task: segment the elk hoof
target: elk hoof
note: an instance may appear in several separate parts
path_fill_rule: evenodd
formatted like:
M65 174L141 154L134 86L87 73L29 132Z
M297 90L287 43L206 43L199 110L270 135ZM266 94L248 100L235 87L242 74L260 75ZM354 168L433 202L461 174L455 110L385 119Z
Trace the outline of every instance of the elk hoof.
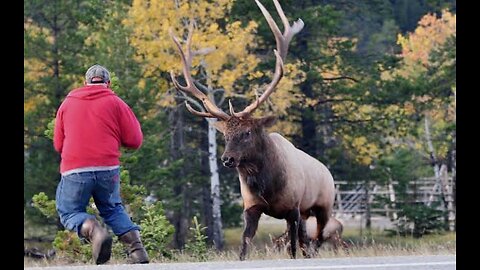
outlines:
M245 259L245 254L240 254L239 259L240 261L244 261Z

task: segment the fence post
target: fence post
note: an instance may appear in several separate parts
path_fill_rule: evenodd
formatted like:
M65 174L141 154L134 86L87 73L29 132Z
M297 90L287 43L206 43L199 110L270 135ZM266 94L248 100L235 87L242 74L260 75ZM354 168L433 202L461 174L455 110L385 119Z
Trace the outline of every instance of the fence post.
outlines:
M364 199L365 201L365 220L366 218L365 224L365 228L369 230L371 229L371 221L370 200L369 190L370 186L369 185L369 181L367 180L364 185L365 193Z
M382 212L393 221L398 219L398 215L396 208L398 204L409 203L402 201L397 201L395 191L397 182L391 180L383 185L377 185L374 181L363 180L355 182L354 188L348 190L341 186L347 183L339 180L335 182L335 187L336 193L335 197L336 201L336 217L341 216L346 219L360 216L360 231L364 228L370 229L372 225L372 215L376 216L379 209L371 209L376 195L386 195L390 202L385 205ZM438 198L438 194L432 193L432 187L437 185L437 189L442 197L445 216L445 224L448 225L448 229L454 231L455 229L455 217L454 184L451 177L444 168L438 183L436 177L430 178L422 178L420 182L424 185L417 190L416 185L421 185L414 180L409 183L409 188L413 188L414 193L419 192L419 194L413 194L411 198L415 202L423 202L427 204L432 201L430 196L434 196Z
M335 184L336 195L337 205L338 210L337 212L337 216L338 218L340 214L343 214L343 207L342 198L340 192L340 184Z
M447 221L449 229L449 231L454 231L455 229L455 214L453 206L452 190L449 182L449 178L447 170L446 165L442 165L441 176L442 183L441 184L441 188L442 198L444 202L445 207L447 211Z
M395 201L396 201L395 193L391 179L390 180L388 186L389 197L393 210L391 211L391 219L396 220L398 217L395 209L396 207ZM390 216L389 214L388 212L387 216Z

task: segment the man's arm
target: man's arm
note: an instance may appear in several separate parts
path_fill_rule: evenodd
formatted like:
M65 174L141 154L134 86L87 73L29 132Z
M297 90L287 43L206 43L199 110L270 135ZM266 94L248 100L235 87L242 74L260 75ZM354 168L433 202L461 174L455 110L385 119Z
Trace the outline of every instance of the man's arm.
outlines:
M63 117L61 109L60 108L57 112L55 120L54 129L54 134L53 138L54 146L55 150L61 154L62 153L64 138L65 138L64 133L63 125L63 121L62 117Z
M143 135L140 124L133 111L123 100L119 99L120 100L119 104L120 110L120 127L121 145L128 148L137 149L142 145Z

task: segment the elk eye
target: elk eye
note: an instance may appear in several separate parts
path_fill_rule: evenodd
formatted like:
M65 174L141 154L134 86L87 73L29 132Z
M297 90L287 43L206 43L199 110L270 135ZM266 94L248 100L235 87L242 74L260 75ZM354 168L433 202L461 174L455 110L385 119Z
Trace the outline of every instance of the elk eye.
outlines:
M247 131L246 133L245 131L245 137L249 137L251 135L251 131Z

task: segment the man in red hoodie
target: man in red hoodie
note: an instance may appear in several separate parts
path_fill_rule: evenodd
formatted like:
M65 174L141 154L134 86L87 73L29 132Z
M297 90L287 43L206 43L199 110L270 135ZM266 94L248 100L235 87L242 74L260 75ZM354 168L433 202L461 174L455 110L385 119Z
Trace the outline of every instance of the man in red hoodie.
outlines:
M143 136L140 124L130 107L110 89L110 75L107 69L99 65L94 65L86 71L84 86L71 91L60 106L56 115L54 131L54 147L61 155L60 171L61 179L56 192L56 208L62 224L68 229L76 232L80 237L88 240L92 245L92 253L96 264L102 264L108 261L111 255L112 239L106 228L102 227L93 215L86 213L86 208L92 196L103 221L109 226L120 241L126 245L131 263L149 263L149 258L141 241L139 232L140 227L132 222L125 210L120 196L119 173L120 146L137 149L142 145Z

